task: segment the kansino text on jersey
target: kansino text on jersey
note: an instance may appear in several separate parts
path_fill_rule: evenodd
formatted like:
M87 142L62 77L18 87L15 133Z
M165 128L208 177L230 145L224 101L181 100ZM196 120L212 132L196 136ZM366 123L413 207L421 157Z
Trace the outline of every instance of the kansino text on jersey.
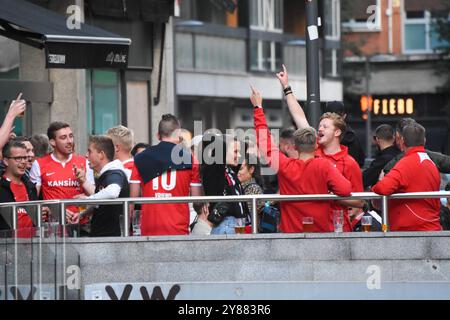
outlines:
M78 180L74 180L71 179L67 180L62 180L48 181L48 186L51 187L79 187L80 185L79 181Z

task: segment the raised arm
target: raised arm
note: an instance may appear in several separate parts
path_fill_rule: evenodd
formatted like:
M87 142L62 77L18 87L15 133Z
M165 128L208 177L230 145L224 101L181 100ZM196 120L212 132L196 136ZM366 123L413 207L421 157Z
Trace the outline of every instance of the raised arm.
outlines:
M274 142L270 133L266 120L262 106L262 98L260 93L252 86L252 93L250 99L253 106L254 112L254 124L256 133L257 141L258 148L262 155L267 159L268 163L275 171L279 170L281 164L285 162L287 158L284 154L280 152L277 146Z
M10 103L9 109L6 115L3 123L0 129L0 149L2 149L4 145L8 142L10 134L13 128L13 123L16 117L24 112L26 108L26 100L21 100L22 92L16 97L18 98Z
M305 114L301 106L298 102L295 96L290 88L288 79L288 75L287 70L283 63L283 71L276 74L277 77L285 92L286 101L291 115L298 129L305 128L310 126L308 122Z

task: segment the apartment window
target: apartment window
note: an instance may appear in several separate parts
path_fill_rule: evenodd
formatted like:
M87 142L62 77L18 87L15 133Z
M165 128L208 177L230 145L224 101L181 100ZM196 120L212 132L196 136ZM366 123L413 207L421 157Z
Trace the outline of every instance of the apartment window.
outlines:
M281 43L271 41L255 40L251 40L251 69L255 71L275 71L281 65L281 61L282 53Z
M325 0L324 4L325 36L325 40L336 40L336 41L340 40L340 0Z
M88 130L90 134L104 134L108 128L115 126L120 124L120 88L119 73L116 71L96 70L92 70L88 75L88 80L87 82L90 101L88 101Z
M183 0L179 2L180 12L180 17L185 20L197 20L209 23L215 24L219 24L226 25L226 14L222 6L218 5L216 1L209 1L201 0L203 1L193 0Z
M404 53L430 53L434 50L446 44L445 42L440 40L438 32L435 25L436 20L432 15L430 11L424 10L412 10L404 12Z
M283 19L282 20L283 12L283 1L277 0L250 0L250 27L252 30L277 33L280 33L280 41L281 38ZM280 64L282 57L282 50L280 42L257 39L252 39L250 42L250 64L251 70L258 71L276 71Z
M340 66L341 68L340 62L339 64L340 59L339 54L340 56L340 50L336 49L324 49L323 52L324 57L323 61L324 71L324 76L326 77L330 77L334 78L339 76L341 73Z
M283 1L277 0L250 0L250 25L251 29L265 31L282 32Z
M381 0L360 0L356 1L350 0L342 0L342 25L345 31L358 32L381 31ZM332 10L333 5L327 3L334 1L328 0L324 10ZM333 6L339 6L339 2L338 0L337 3Z

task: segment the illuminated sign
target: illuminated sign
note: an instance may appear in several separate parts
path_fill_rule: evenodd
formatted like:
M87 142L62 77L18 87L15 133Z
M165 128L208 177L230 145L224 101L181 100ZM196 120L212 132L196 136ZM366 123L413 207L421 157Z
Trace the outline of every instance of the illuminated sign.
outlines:
M414 113L414 100L411 98L398 98L372 99L372 97L367 98L367 96L361 96L360 104L361 110L365 114L368 109L375 115L410 115Z

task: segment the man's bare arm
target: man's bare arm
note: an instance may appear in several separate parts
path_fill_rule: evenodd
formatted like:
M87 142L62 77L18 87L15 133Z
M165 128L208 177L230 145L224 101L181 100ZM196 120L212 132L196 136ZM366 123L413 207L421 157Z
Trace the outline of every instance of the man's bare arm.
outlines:
M292 91L291 93L287 94L286 97L287 104L291 115L298 129L305 128L310 126L307 119L305 114L301 106L298 102ZM288 75L287 70L283 63L283 71L276 74L276 75L282 86L284 90L289 87Z
M10 134L13 129L13 123L16 117L24 112L26 108L26 101L21 99L22 93L20 93L15 100L11 103L2 125L0 128L0 149L2 149L4 145L9 141Z

